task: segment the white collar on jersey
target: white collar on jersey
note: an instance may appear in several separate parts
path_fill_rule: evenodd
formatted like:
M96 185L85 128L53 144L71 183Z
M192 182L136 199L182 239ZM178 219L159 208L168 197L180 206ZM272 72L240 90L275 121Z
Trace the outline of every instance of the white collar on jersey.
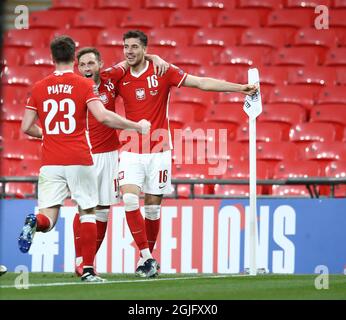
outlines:
M138 78L148 70L149 65L149 61L146 60L146 64L145 68L138 73L133 72L133 71L130 67L130 72L132 76Z
M60 76L66 73L73 73L73 70L55 70L53 73L55 74L53 75Z

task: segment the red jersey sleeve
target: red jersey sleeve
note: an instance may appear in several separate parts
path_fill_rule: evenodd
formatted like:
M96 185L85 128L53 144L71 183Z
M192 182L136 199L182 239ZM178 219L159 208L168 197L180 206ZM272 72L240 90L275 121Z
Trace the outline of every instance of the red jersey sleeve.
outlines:
M120 80L125 74L126 71L125 70L120 64L116 64L118 65L115 65L102 71L100 75L101 79L105 80L109 80L110 79L114 82L116 82Z
M37 106L36 101L33 94L34 90L34 86L32 89L32 90L28 96L27 101L25 107L26 108L30 110L34 110L37 111Z
M91 79L89 83L89 80L86 84L87 88L86 95L86 103L87 103L94 100L100 100L98 93L98 89L97 87Z
M187 75L183 70L172 64L171 64L167 72L168 80L171 86L174 86L179 88L183 83Z

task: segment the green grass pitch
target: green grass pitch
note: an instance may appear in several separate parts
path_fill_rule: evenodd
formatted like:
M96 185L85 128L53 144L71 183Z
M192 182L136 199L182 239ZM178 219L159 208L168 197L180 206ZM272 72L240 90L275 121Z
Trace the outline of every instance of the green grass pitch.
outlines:
M263 299L267 300L288 299L298 300L303 299L319 299L326 300L331 299L346 300L346 275L329 275L328 289L316 289L315 280L318 275L262 275L258 276L230 275L221 275L161 274L158 278L149 280L137 278L132 274L107 274L101 275L107 279L109 283L91 284L82 283L73 273L29 273L29 280L30 287L26 289L15 289L15 279L20 275L15 273L8 273L0 277L0 300L24 299L67 300L88 299L119 300L211 300L215 299L222 300L259 300Z

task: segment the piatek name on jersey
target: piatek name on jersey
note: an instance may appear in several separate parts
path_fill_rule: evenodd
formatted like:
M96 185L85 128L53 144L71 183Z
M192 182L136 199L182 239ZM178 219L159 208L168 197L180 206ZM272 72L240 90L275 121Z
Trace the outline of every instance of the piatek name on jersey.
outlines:
M49 86L47 87L48 93L49 94L58 94L63 93L68 94L72 94L73 85L61 84L56 84L58 85Z

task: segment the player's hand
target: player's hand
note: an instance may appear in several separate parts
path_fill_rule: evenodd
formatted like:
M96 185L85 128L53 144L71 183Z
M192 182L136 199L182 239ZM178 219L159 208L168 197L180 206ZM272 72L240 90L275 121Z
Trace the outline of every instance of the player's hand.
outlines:
M146 134L149 133L151 127L151 123L148 121L144 119L143 119L138 122L138 123L140 127L138 131L138 132L142 134Z
M246 84L244 86L243 84L240 92L246 95L250 95L251 96L255 94L256 92L257 94L258 89L258 85L254 85Z
M153 55L153 61L154 73L159 76L163 76L167 71L169 67L169 63L164 60L158 56L157 55Z

